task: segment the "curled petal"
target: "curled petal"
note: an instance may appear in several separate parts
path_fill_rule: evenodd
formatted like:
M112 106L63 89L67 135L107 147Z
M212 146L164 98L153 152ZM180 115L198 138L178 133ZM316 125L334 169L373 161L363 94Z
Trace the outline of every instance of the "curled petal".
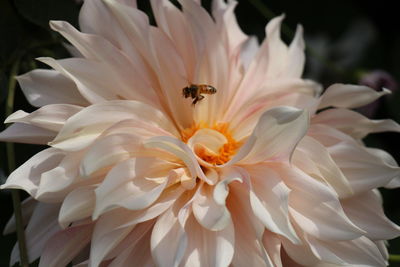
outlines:
M312 123L319 124L323 124L337 129L357 139L361 139L370 133L375 133L389 131L400 132L400 125L395 122L395 121L387 119L388 120L371 120L360 114L356 112L346 109L329 109L320 113L319 113L312 119Z
M380 93L368 87L364 86L343 84L334 84L327 88L323 95L321 97L321 101L319 107L320 109L332 106L342 108L355 108L363 106L372 102L376 100L382 96L390 93L390 90L384 88Z
M57 134L56 132L48 130L35 126L23 123L15 123L10 126L0 133L0 140L4 142L14 142L19 143L36 144L40 144L45 145L51 141Z
M88 105L89 103L78 91L74 82L57 71L44 69L38 69L16 77L19 83L23 92L31 105L38 107L53 104L70 104L82 106Z
M258 162L278 160L289 161L290 158L297 144L306 133L308 126L308 115L305 111L289 107L276 107L267 111L262 115L253 132L244 145L240 149L236 155L225 165L230 165L240 161L240 163L247 164L258 163Z

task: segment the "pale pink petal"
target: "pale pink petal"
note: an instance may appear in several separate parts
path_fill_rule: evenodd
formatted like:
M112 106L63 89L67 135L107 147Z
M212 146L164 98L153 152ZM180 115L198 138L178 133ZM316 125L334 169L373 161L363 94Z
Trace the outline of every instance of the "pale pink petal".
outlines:
M203 227L209 230L214 231L219 231L225 229L228 225L232 223L230 213L228 209L226 208L225 203L218 203L214 198L213 193L215 194L215 191L213 192L213 188L205 184L201 187L192 204L193 214L199 224ZM214 187L217 188L218 184Z
M13 142L17 143L36 144L40 144L45 145L52 140L58 134L55 132L31 125L23 123L15 123L5 129L4 131L0 132L0 140L3 142Z
M50 25L52 29L58 31L74 45L86 58L94 60L100 64L107 63L108 71L107 79L110 79L110 75L117 77L117 80L121 82L119 85L115 80L113 89L111 90L118 91L121 97L128 99L141 101L156 106L158 105L157 96L150 86L150 81L146 80L146 74L144 74L142 69L138 66L119 50L105 39L99 36L90 34L83 34L76 30L73 26L66 22L60 21L51 21ZM135 90L132 90L133 83Z
M365 148L354 142L342 142L328 148L328 151L349 182L355 194L376 188L388 184L393 179L400 176L400 169L397 165L393 165L386 161L378 153L372 153Z
M108 210L118 207L123 207L132 210L137 210L146 208L152 204L157 199L168 184L168 171L173 165L168 166L168 162L152 158L136 158L134 159L129 159L115 166L107 175L99 187L95 190L96 194L96 206L92 216L96 219L101 214Z
M154 225L151 237L151 251L153 259L157 266L164 267L177 267L181 262L188 244L188 238L186 233L183 227L184 227L178 219L178 209L173 207L168 210L162 215L158 218L156 224Z
M252 134L234 157L226 164L230 165L239 161L243 164L250 164L270 160L289 160L297 144L306 133L308 126L308 116L307 112L295 108L287 107L277 107L269 110L264 113L259 120Z
M320 109L332 106L342 108L355 108L363 106L372 102L376 100L382 96L390 93L390 90L384 89L379 92L375 90L365 86L356 85L340 84L334 84L327 88L323 95L321 97L321 102L319 106Z
M12 114L6 119L5 123L11 123L15 122L28 124L34 126L44 129L52 131L57 132L62 128L68 118L80 111L83 108L75 105L61 104L55 104L51 105L47 105L31 113L27 113L21 110L17 111Z
M152 8L158 27L164 31L164 33L168 35L175 46L185 66L185 67L189 81L193 79L194 75L195 63L198 56L195 51L195 43L192 34L188 25L181 11L172 3L168 0L151 0L151 4Z
M307 133L307 135L313 138L326 147L330 147L331 146L339 143L343 141L352 142L355 140L350 136L334 128L321 124L311 124Z
M57 60L50 58L46 58L38 58L38 60L48 65L61 73L65 76L74 81L80 93L91 103L99 103L107 100L124 99L124 94L120 89L127 85L120 78L117 74L110 72L109 67L96 61L82 58L72 58Z
M132 230L136 226L134 225L120 227L121 218L106 216L101 216L97 221L95 225L91 241L90 255L89 262L89 266L98 266L104 260L108 253L114 249Z
M292 163L309 175L318 177L328 183L338 193L339 197L347 197L352 195L353 191L348 181L331 157L328 151L324 146L314 139L306 135L300 142L293 155Z
M54 204L38 203L36 206L32 216L25 230L26 245L28 253L29 262L31 263L35 260L41 255L47 241L57 232L61 230L57 222L56 214L59 208L59 204ZM10 266L12 266L19 261L19 254L18 243L13 249L11 254L10 261Z
M115 46L123 50L129 54L133 51L133 46L128 37L124 31L121 27L117 19L113 14L107 7L103 1L93 0L85 0L79 15L79 22L80 28L83 32L96 34L102 36L108 40L112 41ZM132 5L133 1L130 2Z
M186 252L182 262L182 266L189 267L213 266L218 267L222 267L229 266L232 260L234 253L235 238L234 237L234 228L232 223L228 224L223 230L217 231L210 231L199 225L192 215L188 220L185 227L188 241Z
M400 125L395 122L395 121L387 119L388 120L371 120L367 118L359 113L346 109L329 109L319 113L312 119L312 123L319 124L323 124L337 129L351 136L356 139L361 139L370 133L375 133L389 131L400 132Z
M381 201L380 196L378 191L370 191L341 201L344 211L353 223L366 232L365 236L373 240L385 240L392 239L400 235L400 227L391 222L384 214Z
M71 104L85 106L89 104L78 91L74 82L58 72L58 71L43 69L38 69L16 77L19 83L23 92L31 105L38 107L44 106L50 104Z
M265 252L262 243L262 238L265 227L254 215L250 203L249 191L244 185L237 183L232 183L230 186L231 190L227 202L228 207L232 215L235 232L235 253L231 264L236 267L245 266L263 266L267 267L272 266L272 261Z
M298 25L296 31L295 36L289 47L287 57L284 75L288 77L292 77L297 78L302 76L304 68L305 62L305 55L304 51L305 49L305 45L303 35L303 29L301 25Z
M27 224L32 215L37 203L32 197L29 197L24 200L21 203L22 219L24 226ZM4 228L3 233L3 235L6 235L15 232L16 230L15 215L12 215L12 216L9 220Z
M234 10L237 5L237 1L231 1L227 3L223 0L216 0L212 2L213 6L212 13L217 25L219 29L219 33L223 35L225 44L228 49L229 56L233 61L236 56L239 51L239 47L249 38L240 28L237 22Z
M93 228L93 224L86 224L68 228L57 233L50 238L47 242L44 248L40 258L39 267L52 267L65 266L90 242Z
M279 172L286 185L292 190L289 196L289 210L294 222L298 225L301 230L323 240L349 240L362 236L365 232L352 223L343 211L337 195L331 187L309 176L297 168L282 164L271 164L270 167Z
M198 177L209 184L212 185L216 183L216 179L209 179L213 177L207 177L204 173L196 159L194 154L185 143L175 138L171 137L163 136L158 137L154 137L149 139L144 142L145 147L162 149L173 154L183 161L189 170L192 177Z
M275 171L269 168L268 165L257 164L255 165L246 167L252 187L250 190L250 201L252 209L255 215L265 226L271 232L284 236L294 243L299 243L300 241L295 232L289 218L289 196L290 190Z
M263 245L268 254L271 259L272 263L277 267L283 267L282 263L281 254L282 246L282 242L278 235L272 233L266 230L264 233L263 238Z
M315 266L319 261L311 250L307 244L294 244L289 241L285 239L282 239L282 262L284 267L288 266L292 267Z
M58 220L61 227L66 228L71 222L78 221L91 216L95 206L95 195L94 191L95 187L91 185L89 186L80 187L72 191L67 195L63 201L59 213Z
M66 123L51 145L59 148L73 151L82 149L94 141L105 130L116 123L128 119L134 119L146 121L150 124L163 128L173 133L176 132L175 128L165 116L163 113L141 102L133 101L114 100L97 104L84 109L70 118Z
M117 134L115 135L111 135L96 141L94 143L89 149L84 156L80 164L79 173L84 177L88 177L93 174L97 171L109 166L116 164L130 158L141 155L139 152L140 148L139 141L137 136L133 134Z
M372 241L367 238L363 236L357 239L352 240L348 241L336 242L323 241L319 240L309 237L307 241L308 241L313 252L316 256L324 261L330 262L336 264L343 266L368 266L372 267L387 266L387 262L383 257L376 245Z
M152 222L148 223L144 223L137 225L127 237L120 243L128 243L128 247L121 251L117 246L116 251L116 256L114 260L107 267L113 267L128 266L134 264L138 266L149 267L153 267L154 263L151 256L150 241L153 224Z
M65 153L57 149L49 148L42 151L35 155L14 171L10 175L7 180L5 184L0 187L2 189L20 189L24 190L34 197L36 196L42 173L43 173L56 167L64 157Z

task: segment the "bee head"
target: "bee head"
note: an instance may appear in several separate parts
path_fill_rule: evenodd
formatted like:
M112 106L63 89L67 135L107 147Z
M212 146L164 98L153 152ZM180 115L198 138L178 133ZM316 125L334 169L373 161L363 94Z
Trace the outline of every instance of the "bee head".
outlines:
M191 91L190 87L186 87L182 89L182 95L186 98L190 97L191 93Z

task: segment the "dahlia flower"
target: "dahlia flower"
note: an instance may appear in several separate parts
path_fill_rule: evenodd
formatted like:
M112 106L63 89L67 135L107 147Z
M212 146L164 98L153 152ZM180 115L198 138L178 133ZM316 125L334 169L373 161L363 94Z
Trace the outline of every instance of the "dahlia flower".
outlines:
M281 16L270 21L266 27L266 38L261 44L241 31L234 16L235 1L214 0L211 15L195 0L180 0L181 9L166 0L152 0L151 5L157 26L153 26L132 0L85 0L80 15L80 32L65 21L52 21L50 25L74 46L73 57L65 59L38 58L53 69L37 69L18 77L19 84L30 103L39 108L31 113L17 111L7 118L6 123L14 123L0 134L0 140L49 145L46 149L34 156L12 173L2 188L24 189L30 196L23 204L27 243L30 262L40 257L40 266L64 266L71 262L77 266L334 266L386 266L388 257L385 241L399 235L400 229L385 216L378 187L398 187L400 170L393 158L383 150L366 147L361 140L369 133L400 130L400 126L391 120L371 120L351 110L369 103L386 94L386 90L379 92L364 86L333 84L322 93L320 84L301 78L305 60L302 27L298 27L293 40L288 47L280 38ZM182 87L208 85L217 89L216 94L205 94L194 106L191 98L182 97ZM19 260L17 245L11 254L11 266ZM10 233L15 228L12 218L5 231Z

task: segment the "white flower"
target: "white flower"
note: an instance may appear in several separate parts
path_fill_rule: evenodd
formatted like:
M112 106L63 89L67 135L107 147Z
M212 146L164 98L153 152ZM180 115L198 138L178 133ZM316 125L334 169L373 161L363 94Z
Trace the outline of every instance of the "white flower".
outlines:
M301 78L304 62L302 28L298 27L295 38L288 48L280 39L281 16L273 20L266 27L267 37L259 47L254 39L243 34L237 25L233 11L236 2L213 1L213 19L195 0L180 1L182 11L166 0L151 0L157 27L149 25L147 16L130 1L85 0L80 17L81 33L66 22L52 21L51 26L71 42L79 52L76 57L60 60L49 58L39 59L55 70L35 70L19 77L19 83L31 104L40 108L33 113L15 112L5 121L15 123L0 134L2 141L48 144L48 148L33 157L11 174L3 188L25 189L32 197L24 202L25 215L30 218L26 231L30 261L40 257L40 266L65 266L71 261L91 266L106 264L110 266L291 266L295 263L308 266L386 266L388 256L384 242L399 235L399 228L384 216L378 186L398 187L400 170L393 158L382 150L366 148L360 141L368 133L400 129L392 120L372 121L350 110L373 101L387 92L376 92L366 87L337 84L330 87L320 97L320 85ZM182 89L190 84L214 86L218 91L214 94L206 94L196 105L182 96ZM18 251L14 248L11 265L18 261ZM5 231L12 231L12 221Z

